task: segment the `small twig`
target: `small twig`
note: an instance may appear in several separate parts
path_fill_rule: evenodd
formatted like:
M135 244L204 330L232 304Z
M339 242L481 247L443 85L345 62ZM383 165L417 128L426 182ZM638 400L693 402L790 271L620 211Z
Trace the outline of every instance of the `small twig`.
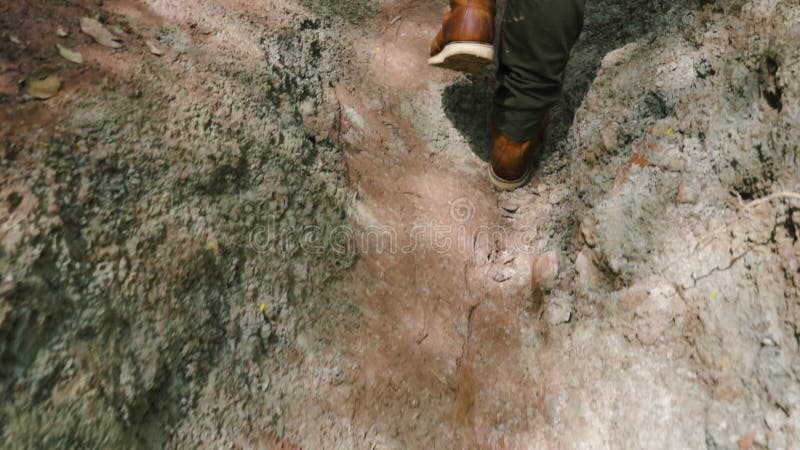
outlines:
M792 199L800 201L800 193L786 191L784 192L774 193L763 198L755 200L744 205L744 209L749 209L768 202L781 198L788 199Z
M333 91L336 98L337 106L336 122L337 141L337 145L341 148L342 141L343 119L343 110L341 102L338 96L338 92Z
M402 16L398 16L393 19L385 26L382 28L379 34L382 35L392 26L396 23L400 21L402 18Z
M422 196L417 193L409 191L402 191L401 193L405 195L413 196L418 198L422 199Z

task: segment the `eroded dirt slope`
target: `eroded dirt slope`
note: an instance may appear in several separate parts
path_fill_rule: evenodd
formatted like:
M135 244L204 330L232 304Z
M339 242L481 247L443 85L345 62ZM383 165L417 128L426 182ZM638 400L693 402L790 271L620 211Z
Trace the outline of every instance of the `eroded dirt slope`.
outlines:
M797 319L800 281L798 127L800 7L788 1L689 2L591 1L585 32L574 54L538 175L530 186L508 195L492 191L485 176L486 115L491 99L491 72L470 78L426 67L425 50L438 25L445 3L404 0L369 2L143 0L38 2L0 6L0 201L0 384L0 431L9 447L352 448L792 448L797 446L800 393ZM42 67L54 67L63 84L57 95L45 101L29 99L19 81ZM79 31L80 17L95 17L120 36L122 49L104 48ZM82 66L59 59L56 42L82 53ZM543 274L555 259L560 267L553 280ZM152 55L148 40L165 52Z

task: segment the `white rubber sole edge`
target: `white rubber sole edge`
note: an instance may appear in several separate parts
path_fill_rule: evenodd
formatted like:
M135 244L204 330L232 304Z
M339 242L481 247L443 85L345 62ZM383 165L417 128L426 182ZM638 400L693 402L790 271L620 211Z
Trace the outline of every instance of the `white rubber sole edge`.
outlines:
M507 180L501 178L495 174L493 169L490 163L489 168L489 173L492 184L497 188L504 191L509 191L514 190L525 185L530 181L533 172L533 168L529 167L526 173L520 179L511 181Z
M493 46L488 44L469 42L453 42L446 45L443 50L429 59L427 64L434 65L438 65L443 63L449 58L454 56L467 55L486 60L489 62L493 61L495 52Z

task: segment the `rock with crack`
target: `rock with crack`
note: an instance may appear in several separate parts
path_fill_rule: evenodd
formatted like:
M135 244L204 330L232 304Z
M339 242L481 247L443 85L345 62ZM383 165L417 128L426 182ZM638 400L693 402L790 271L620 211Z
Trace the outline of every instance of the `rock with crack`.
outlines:
M544 312L544 319L552 326L564 324L570 322L572 318L572 310L568 299L558 297L551 300L548 304Z

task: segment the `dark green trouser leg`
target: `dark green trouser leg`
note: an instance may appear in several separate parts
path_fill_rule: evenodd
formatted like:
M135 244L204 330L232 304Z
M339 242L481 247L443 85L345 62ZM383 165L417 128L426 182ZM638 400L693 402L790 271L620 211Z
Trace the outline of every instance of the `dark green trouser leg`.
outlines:
M540 121L560 97L563 75L570 53L582 29L585 0L508 0L502 23L499 54L498 87L494 101L493 122L503 134L515 141L525 141L534 138Z

